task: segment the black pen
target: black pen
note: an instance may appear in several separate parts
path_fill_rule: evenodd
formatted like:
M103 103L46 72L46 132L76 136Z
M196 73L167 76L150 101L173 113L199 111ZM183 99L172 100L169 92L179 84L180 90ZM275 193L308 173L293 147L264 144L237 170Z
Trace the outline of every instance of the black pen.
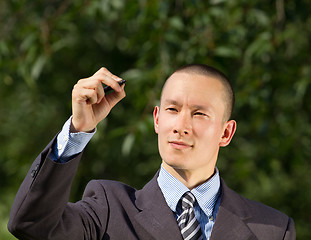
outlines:
M107 93L113 90L110 86L105 86L104 88L104 92ZM117 83L121 86L128 81L123 79L121 80Z

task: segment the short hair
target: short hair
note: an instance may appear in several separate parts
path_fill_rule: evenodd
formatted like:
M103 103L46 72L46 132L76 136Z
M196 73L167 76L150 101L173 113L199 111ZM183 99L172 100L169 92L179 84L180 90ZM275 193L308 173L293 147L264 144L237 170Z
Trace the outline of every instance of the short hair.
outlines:
M226 107L226 111L224 115L224 119L225 121L229 120L232 116L232 113L234 108L235 100L235 96L233 88L230 81L226 76L226 75L219 70L211 66L204 64L190 64L183 66L174 71L170 76L171 76L175 73L179 72L194 73L202 75L209 77L213 77L221 82L224 88L224 95Z

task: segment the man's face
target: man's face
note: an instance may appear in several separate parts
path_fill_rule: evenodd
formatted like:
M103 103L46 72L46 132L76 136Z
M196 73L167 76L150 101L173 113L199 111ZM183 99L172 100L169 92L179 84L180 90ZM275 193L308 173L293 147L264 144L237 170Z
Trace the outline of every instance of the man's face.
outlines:
M207 174L212 174L214 170L220 146L226 146L230 141L235 129L235 124L232 134L228 132L228 122L224 123L225 104L223 96L224 92L222 83L217 79L193 73L177 72L172 75L167 81L162 93L161 102L160 106L155 107L154 114L154 118L155 130L158 135L158 145L160 154L162 158L164 167L169 171L173 169L178 170L196 172L194 171L204 172Z

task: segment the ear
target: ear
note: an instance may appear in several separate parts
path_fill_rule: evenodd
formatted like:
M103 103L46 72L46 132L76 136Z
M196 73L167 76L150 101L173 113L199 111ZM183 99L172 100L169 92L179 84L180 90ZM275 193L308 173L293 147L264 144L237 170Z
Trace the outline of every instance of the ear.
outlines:
M155 106L153 113L154 125L155 132L158 134L158 126L159 114L159 110L160 112L159 106Z
M236 121L232 120L230 120L226 122L224 126L224 131L219 145L222 147L224 147L228 145L230 143L233 136L236 130L236 125L237 127Z

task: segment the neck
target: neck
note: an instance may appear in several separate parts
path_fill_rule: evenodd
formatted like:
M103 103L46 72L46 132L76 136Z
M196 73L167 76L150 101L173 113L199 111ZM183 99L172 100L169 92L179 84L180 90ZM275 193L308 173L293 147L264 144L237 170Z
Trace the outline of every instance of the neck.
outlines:
M163 165L164 169L177 179L183 184L190 190L202 184L210 179L215 173L215 166L211 167L212 168L206 169L192 170L174 168L173 166L170 166L164 162L163 161Z

